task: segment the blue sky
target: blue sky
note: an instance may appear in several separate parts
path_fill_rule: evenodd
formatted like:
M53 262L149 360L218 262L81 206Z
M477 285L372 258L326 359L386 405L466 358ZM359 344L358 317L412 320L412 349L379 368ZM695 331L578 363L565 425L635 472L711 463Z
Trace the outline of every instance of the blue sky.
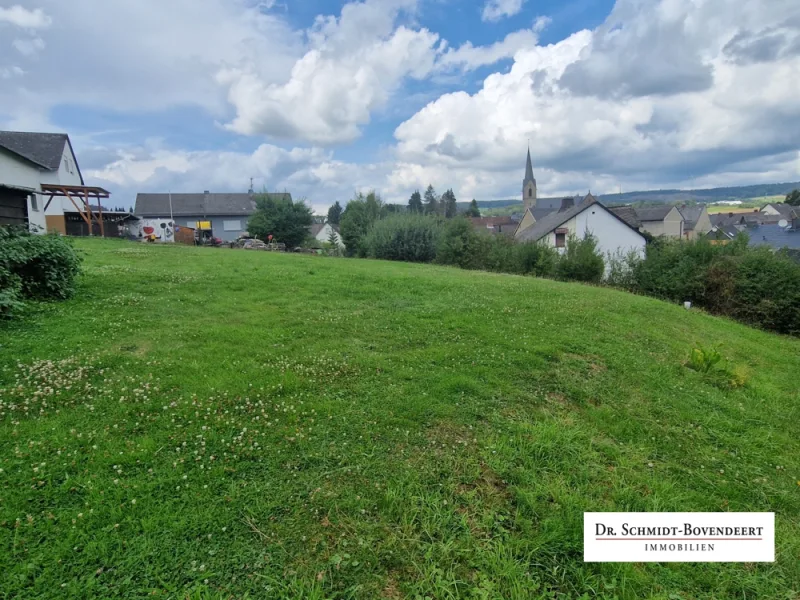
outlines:
M498 199L519 196L528 139L542 196L624 189L728 185L800 179L800 105L790 73L800 72L800 7L792 0L570 0L363 0L343 3L326 0L141 0L137 3L45 0L0 0L0 128L69 132L86 179L108 188L127 205L138 191L244 190L253 176L257 186L290 191L320 209L372 187L392 201L404 201L416 187L453 188L459 198Z

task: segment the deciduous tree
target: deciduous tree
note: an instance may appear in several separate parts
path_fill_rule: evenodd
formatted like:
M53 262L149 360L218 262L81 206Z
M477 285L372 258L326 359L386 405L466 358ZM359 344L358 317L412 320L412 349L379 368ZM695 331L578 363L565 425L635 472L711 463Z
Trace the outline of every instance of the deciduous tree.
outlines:
M288 197L281 196L277 197L269 194L260 194L255 197L256 205L256 211L250 218L248 225L248 232L255 237L267 242L269 234L273 236L273 241L286 244L287 248L301 245L309 234L308 229L313 222L312 210L301 200L294 202Z

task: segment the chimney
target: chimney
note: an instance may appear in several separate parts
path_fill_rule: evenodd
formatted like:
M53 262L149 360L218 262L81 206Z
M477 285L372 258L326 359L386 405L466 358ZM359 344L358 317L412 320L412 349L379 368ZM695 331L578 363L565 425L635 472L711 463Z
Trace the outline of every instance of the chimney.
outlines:
M561 206L558 212L562 212L574 206L574 199L570 197L568 198L563 198L561 202Z

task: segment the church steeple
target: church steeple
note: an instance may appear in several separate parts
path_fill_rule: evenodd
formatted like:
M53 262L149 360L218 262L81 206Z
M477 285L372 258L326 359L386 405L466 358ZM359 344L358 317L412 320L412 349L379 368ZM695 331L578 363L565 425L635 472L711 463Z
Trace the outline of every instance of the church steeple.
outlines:
M523 181L523 201L525 208L535 208L537 197L537 187L533 172L530 150L528 146L525 177Z

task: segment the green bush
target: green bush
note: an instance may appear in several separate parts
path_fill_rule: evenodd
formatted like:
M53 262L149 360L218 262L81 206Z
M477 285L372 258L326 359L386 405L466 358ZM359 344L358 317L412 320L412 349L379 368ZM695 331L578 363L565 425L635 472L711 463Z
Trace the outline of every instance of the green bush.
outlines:
M750 248L746 235L740 235L731 243L724 245L712 245L706 240L687 241L658 239L648 246L644 260L630 260L611 263L608 283L632 291L676 302L690 301L710 312L730 317L746 323L779 332L795 335L800 334L800 265L785 252L776 252L764 247ZM624 278L617 272L627 269Z
M432 262L435 258L442 227L438 219L424 215L399 213L375 222L369 230L362 243L369 257L380 259L413 262Z
M73 295L75 279L80 271L80 257L66 239L53 235L32 235L28 232L17 228L0 228L0 314L7 317L20 308L23 299L65 299Z
M800 265L783 253L776 253L767 248L749 248L747 252L733 258L731 268L733 280L730 285L730 298L721 313L741 321L785 334L800 335Z
M515 244L513 248L512 259L512 272L524 275L531 275L539 277L554 277L558 267L560 258L557 250L540 243L529 242Z
M0 319L7 319L11 317L23 307L21 299L21 282L19 278L8 270L4 265L0 264Z
M566 250L558 262L556 270L557 277L563 280L596 283L602 281L605 267L603 258L597 250L597 241L595 237L587 233L582 239L572 235L568 238Z
M606 268L605 283L610 286L630 291L637 291L636 273L643 258L638 251L632 250L626 253L619 252L613 253L608 253L606 260Z
M515 266L515 251L517 245L514 240L502 235L481 235L481 240L483 248L483 268L489 271L500 273L516 273Z
M481 269L485 263L485 252L486 248L485 237L476 232L470 222L464 218L456 218L449 221L442 233L437 246L436 261L440 264L457 266L466 269Z

